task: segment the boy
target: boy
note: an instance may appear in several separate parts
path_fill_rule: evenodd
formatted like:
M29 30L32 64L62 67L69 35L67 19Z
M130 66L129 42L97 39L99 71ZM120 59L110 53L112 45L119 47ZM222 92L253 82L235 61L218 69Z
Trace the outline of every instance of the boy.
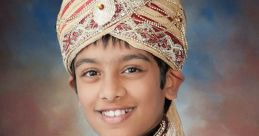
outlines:
M179 0L87 0L83 1L67 0L63 0L57 23L57 31L64 63L67 70L71 74L70 83L71 87L78 93L79 101L83 108L85 117L89 123L98 134L104 136L183 136L180 120L177 113L174 102L179 87L184 78L181 71L186 55L187 47L185 35L185 17Z

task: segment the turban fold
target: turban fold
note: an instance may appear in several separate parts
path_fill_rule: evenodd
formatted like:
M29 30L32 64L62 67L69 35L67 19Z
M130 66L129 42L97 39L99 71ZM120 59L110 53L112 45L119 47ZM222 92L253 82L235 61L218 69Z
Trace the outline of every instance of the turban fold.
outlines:
M57 21L57 33L64 64L68 72L72 73L70 67L72 61L81 50L92 43L96 41L106 34L109 34L128 43L132 46L138 49L144 50L151 53L165 62L174 70L181 70L187 54L187 45L185 33L186 22L184 12L179 0L63 0Z

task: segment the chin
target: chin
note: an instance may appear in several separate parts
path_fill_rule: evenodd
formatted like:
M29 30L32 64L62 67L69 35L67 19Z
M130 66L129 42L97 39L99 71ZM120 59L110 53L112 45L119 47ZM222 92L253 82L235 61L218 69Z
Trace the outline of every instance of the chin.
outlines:
M140 134L134 133L135 132L128 129L127 130L120 128L122 129L118 128L117 129L114 129L110 130L112 129L107 130L109 129L105 130L99 131L101 133L96 132L98 133L98 136L137 136Z

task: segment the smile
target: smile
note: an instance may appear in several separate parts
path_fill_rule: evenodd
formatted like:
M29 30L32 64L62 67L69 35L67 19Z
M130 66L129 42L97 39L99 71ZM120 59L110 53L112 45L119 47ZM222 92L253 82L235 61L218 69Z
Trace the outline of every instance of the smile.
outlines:
M126 108L122 109L116 109L106 110L98 111L102 114L101 115L102 120L109 124L117 124L122 122L131 116L132 111L133 112L135 108Z
M100 112L103 113L101 114L107 117L118 117L126 114L132 111L134 109L132 108L128 108L128 109L114 110L109 110Z

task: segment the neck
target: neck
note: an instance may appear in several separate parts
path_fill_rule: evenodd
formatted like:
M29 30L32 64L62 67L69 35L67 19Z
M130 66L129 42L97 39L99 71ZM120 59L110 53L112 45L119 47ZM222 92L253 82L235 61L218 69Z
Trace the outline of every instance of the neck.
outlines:
M143 136L160 136L164 135L167 131L168 124L168 120L166 116L165 115L157 126L156 126Z

